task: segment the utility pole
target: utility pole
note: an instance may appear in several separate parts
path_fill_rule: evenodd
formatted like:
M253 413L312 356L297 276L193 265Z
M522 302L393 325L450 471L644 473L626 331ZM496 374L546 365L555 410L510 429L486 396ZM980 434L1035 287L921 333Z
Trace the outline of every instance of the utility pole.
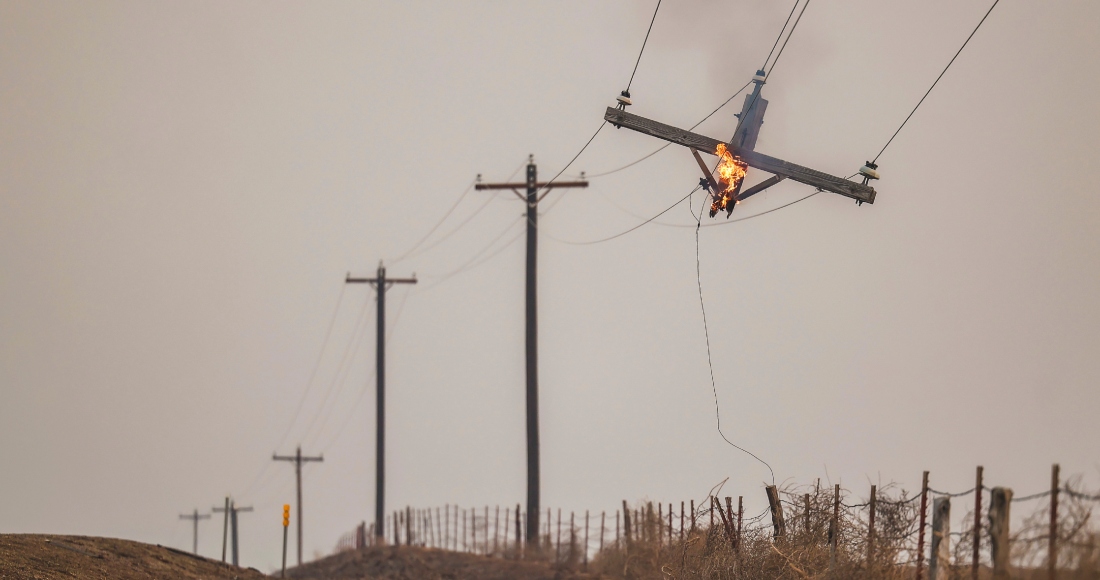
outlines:
M526 540L529 545L537 545L540 513L540 476L538 410L537 288L537 277L538 203L554 188L583 188L588 186L588 181L538 183L537 178L537 168L531 155L526 170L526 182L520 183L475 184L476 190L492 190L511 189L526 205L527 226L526 239L526 400L527 466L527 503ZM526 188L526 197L518 191L522 188Z
M367 283L376 289L377 297L376 373L376 469L375 534L379 540L384 541L384 465L385 447L384 443L385 431L385 301L386 291L394 284L417 284L415 274L410 278L386 278L386 269L380 261L376 278L354 278L347 274L345 283Z
M280 456L273 453L273 460L278 461L289 461L294 462L296 478L297 504L297 551L298 565L302 566L303 527L302 510L302 463L312 461L319 462L323 462L323 455L315 457L308 457L302 455L300 446L298 445L295 456Z
M229 523L232 548L232 564L239 567L239 550L238 537L237 512L253 512L252 506L244 507L236 507L235 502L230 501L227 508L212 508L212 512L224 512L227 514Z
M197 508L192 514L180 514L179 519L193 520L193 553L197 555L197 540L198 522L202 519L210 519L212 515L208 514L199 515Z

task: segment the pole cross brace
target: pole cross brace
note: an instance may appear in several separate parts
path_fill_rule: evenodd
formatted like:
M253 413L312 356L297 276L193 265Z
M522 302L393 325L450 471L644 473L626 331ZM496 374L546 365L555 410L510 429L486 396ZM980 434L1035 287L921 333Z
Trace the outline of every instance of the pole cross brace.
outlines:
M734 158L738 159L750 167L773 174L777 177L788 179L857 200L858 202L873 203L877 192L872 187L831 175L747 149L726 144L728 150ZM676 144L714 155L721 141L639 116L611 107L607 107L604 120L618 128L626 128ZM744 192L755 194L764 188L757 189L767 181ZM739 200L748 196L742 195Z

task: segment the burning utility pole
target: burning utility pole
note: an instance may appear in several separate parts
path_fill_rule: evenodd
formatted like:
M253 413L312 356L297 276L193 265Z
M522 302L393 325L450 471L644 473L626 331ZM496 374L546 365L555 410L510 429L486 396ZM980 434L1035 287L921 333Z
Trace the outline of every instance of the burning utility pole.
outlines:
M626 128L690 148L704 175L701 183L712 195L711 218L720 210L730 214L737 203L776 184L785 179L789 179L854 199L859 203L873 203L877 192L867 184L871 179L878 179L877 166L869 162L860 169L859 174L863 176L862 184L828 174L759 153L754 150L768 102L760 96L766 77L764 71L758 71L753 80L756 88L746 97L733 140L728 143L625 112L625 108L632 103L626 90L618 99L619 107L607 107L604 119L618 128ZM743 191L741 189L746 172L750 167L774 174L770 178ZM717 170L720 179L716 181L698 151L718 156L720 160Z
M376 346L376 466L375 535L380 540L384 540L384 477L385 455L385 347L385 296L388 289L394 284L417 284L416 276L409 278L387 278L385 268L380 261L376 278L353 278L348 273L345 283L366 283L374 287L377 293L377 310L376 323L377 327Z
M537 182L537 168L531 155L526 170L526 181L521 183L476 184L476 190L512 190L526 205L527 228L526 235L526 402L527 450L527 500L526 541L528 545L537 545L538 538L540 507L540 471L538 417L537 276L538 204L554 188L585 188L589 184L586 180L563 182L554 181L543 183ZM527 190L525 195L520 193L521 188Z

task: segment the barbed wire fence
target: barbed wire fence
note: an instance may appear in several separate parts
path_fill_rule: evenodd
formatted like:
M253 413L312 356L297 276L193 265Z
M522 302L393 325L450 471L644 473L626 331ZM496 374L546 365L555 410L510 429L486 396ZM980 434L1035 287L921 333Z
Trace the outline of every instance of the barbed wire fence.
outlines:
M336 551L407 545L509 559L536 559L567 569L589 571L625 578L888 578L929 580L1016 577L1025 578L1100 578L1100 532L1091 517L1100 495L1083 489L1080 476L1061 482L1057 465L1053 467L1051 489L1014 498L1011 488L981 486L958 492L942 491L927 486L913 494L895 485L873 486L865 497L841 486L802 485L768 486L769 507L757 514L744 514L744 496L713 497L700 501L622 503L622 509L579 512L547 508L538 539L529 545L522 540L526 514L518 506L404 508L387 516L381 540L374 533L373 526L364 522L338 540ZM962 514L960 530L950 531L952 507ZM1022 518L1010 519L1010 510L1029 509Z

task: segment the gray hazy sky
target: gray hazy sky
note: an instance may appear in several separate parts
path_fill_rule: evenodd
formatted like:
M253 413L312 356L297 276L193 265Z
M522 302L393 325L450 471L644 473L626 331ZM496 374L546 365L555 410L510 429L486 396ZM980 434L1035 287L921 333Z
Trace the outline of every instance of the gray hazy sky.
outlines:
M533 152L543 178L556 174L590 136L631 73L653 2L81 2L0 2L0 416L0 532L53 532L116 536L189 547L190 528L176 513L212 506L228 493L259 510L241 517L243 563L266 569L278 562L280 505L293 497L292 468L270 462L271 451L326 454L306 470L306 551L324 551L373 510L373 294L364 286L342 288L345 272L365 274L403 254L439 220L477 173L503 181ZM969 489L975 464L985 464L988 481L1031 493L1047 486L1052 461L1098 485L1100 202L1098 195L1100 3L1003 1L882 159L874 206L826 193L759 219L701 230L701 269L724 433L770 462L781 482L830 478L864 495L869 482L897 481L912 490L926 468L935 488ZM544 506L611 511L622 498L673 501L699 496L728 476L726 491L760 510L767 471L718 436L697 290L694 230L653 224L606 244L569 245L621 232L666 207L697 183L698 171L687 150L672 146L641 165L593 181L590 189L552 193L543 209L540 255L542 421ZM514 504L524 498L522 206L510 194L469 193L436 236L471 220L446 241L390 267L391 275L417 274L423 283L391 292L389 359L389 497L393 505ZM812 2L764 91L770 103L757 150L838 175L851 174L883 145L989 6L987 0L897 2ZM692 125L738 89L762 63L789 10L789 2L699 0L663 5L632 88L636 113L683 127ZM653 151L660 141L607 127L567 173L607 171ZM766 211L811 192L788 181L740 206L734 216ZM738 104L719 113L698 130L718 137L729 136ZM496 239L491 260L443 280ZM216 524L203 523L200 551L217 553ZM683 226L694 222L683 205L658 221ZM336 320L312 384L306 391L330 320Z

